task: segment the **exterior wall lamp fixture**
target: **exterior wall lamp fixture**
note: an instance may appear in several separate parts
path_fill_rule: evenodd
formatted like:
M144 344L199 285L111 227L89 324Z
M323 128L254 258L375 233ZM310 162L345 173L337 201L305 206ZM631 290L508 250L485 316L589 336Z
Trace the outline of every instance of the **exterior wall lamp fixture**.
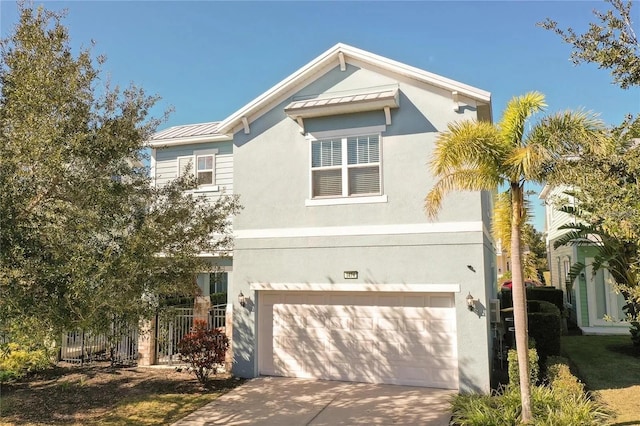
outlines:
M238 296L238 301L241 306L244 307L246 306L246 297L241 291Z
M467 306L469 310L469 311L473 312L476 308L475 303L476 305L476 299L474 299L470 292L466 298Z

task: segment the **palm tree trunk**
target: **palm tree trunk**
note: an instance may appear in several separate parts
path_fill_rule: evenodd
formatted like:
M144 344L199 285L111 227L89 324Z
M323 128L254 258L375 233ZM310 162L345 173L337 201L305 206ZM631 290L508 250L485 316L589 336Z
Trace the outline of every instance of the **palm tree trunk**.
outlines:
M527 424L532 420L530 390L529 354L528 347L528 332L527 317L526 294L523 275L521 249L521 228L523 201L523 188L519 182L511 182L512 209L511 234L512 292L513 300L515 333L518 358L519 374L522 410L522 423Z

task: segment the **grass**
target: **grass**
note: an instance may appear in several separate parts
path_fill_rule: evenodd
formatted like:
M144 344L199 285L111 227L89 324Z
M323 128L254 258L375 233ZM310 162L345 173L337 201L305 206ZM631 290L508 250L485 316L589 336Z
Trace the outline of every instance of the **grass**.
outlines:
M629 334L619 336L566 336L562 338L562 350L575 366L579 377L584 381L588 389L594 392L616 415L613 424L619 426L640 424L640 358L634 354Z
M109 412L99 418L94 420L93 424L108 425L159 425L170 424L180 419L217 398L221 393L212 393L199 395L189 394L179 394L149 395L119 404L116 409Z

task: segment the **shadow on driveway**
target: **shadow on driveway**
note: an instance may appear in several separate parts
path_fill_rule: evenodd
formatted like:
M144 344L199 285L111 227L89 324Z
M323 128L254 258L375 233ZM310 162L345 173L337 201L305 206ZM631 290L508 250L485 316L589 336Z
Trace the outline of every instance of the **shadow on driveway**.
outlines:
M456 391L427 388L414 387L272 377L260 377L252 380L226 394L174 424L176 426L217 425L340 425L367 424L422 425L447 426L451 416L449 400Z

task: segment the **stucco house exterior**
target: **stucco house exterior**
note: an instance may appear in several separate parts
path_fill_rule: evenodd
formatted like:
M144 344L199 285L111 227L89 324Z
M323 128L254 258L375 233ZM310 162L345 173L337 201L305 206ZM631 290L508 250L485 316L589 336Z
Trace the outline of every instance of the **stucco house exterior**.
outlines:
M559 203L567 203L571 205L576 202L571 195L568 187L555 187L546 185L538 197L544 201L545 207L545 228L548 262L551 280L551 285L564 291L565 303L568 309L570 319L581 329L584 334L629 334L629 324L625 320L625 315L622 309L625 303L622 294L616 294L611 285L611 278L608 270L599 270L594 274L591 265L596 249L596 241L591 245L571 245L555 248L554 244L561 236L570 231L560 229L564 224L575 223L576 218L558 209ZM584 272L573 282L568 279L571 266L578 262L583 263L586 267Z
M493 196L488 192L454 193L447 197L437 221L429 221L424 212L424 197L435 182L427 167L438 132L446 130L449 123L460 120L491 120L491 98L488 92L343 44L337 44L222 121L176 127L158 132L151 140L153 177L159 185L175 177L190 159L202 180L199 190L213 198L222 192L239 194L243 210L233 220L235 243L232 257L224 259L232 323L233 373L242 377L269 375L410 385L489 392L493 343L488 302L495 297L495 250L489 233ZM202 288L212 280L202 275Z

